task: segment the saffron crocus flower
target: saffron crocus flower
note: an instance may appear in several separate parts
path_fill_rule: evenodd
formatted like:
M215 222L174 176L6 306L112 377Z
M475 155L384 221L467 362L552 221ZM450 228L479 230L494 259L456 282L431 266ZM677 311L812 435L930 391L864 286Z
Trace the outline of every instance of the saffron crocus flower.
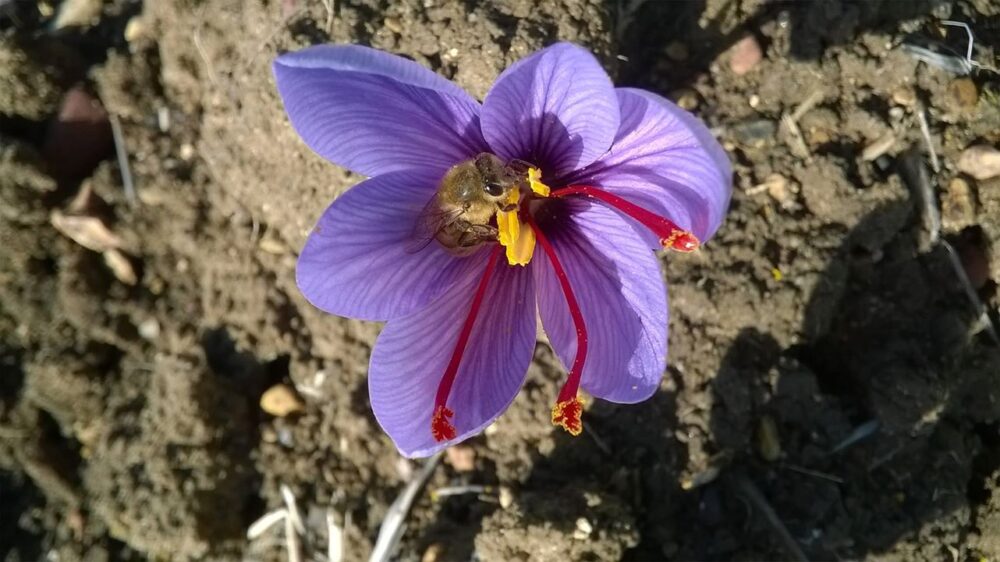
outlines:
M332 202L307 240L297 263L297 284L310 303L333 315L387 322L372 350L369 374L370 399L377 420L405 456L422 457L481 432L509 406L522 385L536 344L536 310L556 354L570 371L552 409L552 421L574 435L582 431L580 390L615 403L636 403L652 396L666 367L668 315L666 289L654 249L692 250L712 236L723 220L732 188L728 158L701 121L649 91L615 88L595 57L578 46L561 42L520 60L502 73L481 104L456 85L412 61L361 46L318 46L281 56L273 63L277 86L292 125L310 148L331 162L369 177ZM497 233L455 253L436 239L414 246L416 228L448 171L485 153L518 165L523 177L481 230Z

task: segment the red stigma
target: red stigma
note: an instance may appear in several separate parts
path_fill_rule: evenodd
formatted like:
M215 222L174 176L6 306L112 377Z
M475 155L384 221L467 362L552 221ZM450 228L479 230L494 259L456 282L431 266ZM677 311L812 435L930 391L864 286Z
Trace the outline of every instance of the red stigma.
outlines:
M552 423L562 427L573 436L579 436L582 432L582 413L583 405L579 398L575 397L568 401L562 402L558 402L552 410Z
M448 420L454 416L454 412L446 406L447 400L456 377L459 366L484 298L488 283L496 267L499 257L503 250L502 246L496 245L491 252L485 269L475 293L467 316L461 328L453 353L440 382L435 398L433 415L431 421L431 432L435 440L439 442L454 439L457 434L456 429Z
M575 326L577 338L577 351L567 379L560 391L552 411L552 422L562 427L575 436L582 432L582 404L577 396L588 349L588 336L585 322L568 277L552 246L531 215L526 213L527 221L534 232L539 245L541 245L551 264L562 289Z
M563 197L569 195L580 195L599 200L627 215L642 224L649 229L658 237L663 248L683 252L691 252L699 248L700 242L691 232L684 230L668 219L651 212L614 194L592 186L580 185L574 185L554 190L550 197Z
M438 405L435 409L431 422L431 431L434 438L437 442L447 441L455 438L457 434L455 427L447 420L455 415L452 410L442 405Z

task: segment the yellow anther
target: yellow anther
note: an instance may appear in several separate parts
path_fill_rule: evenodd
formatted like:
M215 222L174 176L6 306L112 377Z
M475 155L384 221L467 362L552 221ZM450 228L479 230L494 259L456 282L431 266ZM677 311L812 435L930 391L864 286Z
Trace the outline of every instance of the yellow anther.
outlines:
M519 206L511 211L498 211L496 217L499 243L505 247L507 260L510 265L516 265L525 266L530 262L535 244L534 232L521 222L519 215ZM510 194L505 202L507 206L517 206L520 198L519 190L514 189Z
M541 182L541 170L537 168L532 167L528 169L528 180L531 190L538 195L544 197L548 197L551 190L545 183Z

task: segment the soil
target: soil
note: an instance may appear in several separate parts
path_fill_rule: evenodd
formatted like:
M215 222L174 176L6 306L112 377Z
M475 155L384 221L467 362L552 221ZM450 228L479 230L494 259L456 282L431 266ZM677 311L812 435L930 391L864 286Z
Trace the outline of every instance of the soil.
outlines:
M418 465L401 459L370 413L365 376L378 325L324 315L307 304L293 283L296 256L321 210L359 178L313 155L292 132L276 94L269 63L279 53L322 42L357 42L408 56L482 96L504 66L557 39L591 47L620 84L646 88L677 99L712 126L734 161L735 191L726 224L699 253L663 256L671 300L670 366L659 393L642 405L589 404L586 434L575 439L549 424L549 406L565 373L541 341L524 389L498 423L435 469L427 488L484 484L483 494L418 496L397 553L400 560L742 560L771 559L974 560L1000 557L1000 350L960 280L964 273L995 326L1000 305L1000 178L977 181L956 171L959 154L971 144L1000 145L1000 75L984 69L965 77L917 60L902 43L965 54L966 33L941 21L966 21L977 36L974 58L988 67L1000 53L1000 6L988 0L782 2L762 0L621 1L273 0L46 0L0 3L0 559L12 560L286 559L282 524L248 540L249 524L283 503L280 486L288 485L305 517L304 559L325 560L327 510L344 532L345 560L367 559L388 508ZM279 382L299 389L303 411L278 419L260 410L261 393ZM54 214L97 218L106 247L84 246L55 227ZM105 111L119 123L136 194L128 194L111 144ZM918 120L924 110L939 171L933 171ZM926 209L942 208L941 243ZM796 130L781 121L800 107Z

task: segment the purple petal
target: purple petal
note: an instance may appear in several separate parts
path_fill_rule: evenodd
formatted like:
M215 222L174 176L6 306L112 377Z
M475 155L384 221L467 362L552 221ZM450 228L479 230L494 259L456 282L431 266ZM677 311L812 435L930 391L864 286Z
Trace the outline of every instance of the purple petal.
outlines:
M595 203L568 201L569 215L552 222L546 230L558 259L566 271L582 313L589 338L588 353L583 369L581 386L594 396L618 403L632 403L648 399L657 389L666 365L668 315L666 289L655 254L618 213ZM539 312L551 345L564 366L570 366L575 358L577 346L575 329L566 300L546 254L537 251L534 263L538 288Z
M300 254L296 271L297 284L304 295L314 306L332 314L369 320L385 320L406 315L426 305L482 260L455 258L433 240L421 249L414 242L413 232L416 219L435 192L437 182L426 172L407 171L385 174L365 181L353 187L333 202L322 215Z
M573 183L591 184L621 196L654 212L667 217L683 228L690 230L703 242L709 239L720 226L728 206L732 188L732 172L728 156L703 123L694 116L658 95L635 89L617 89L621 108L621 126L610 153L571 179Z
M530 269L505 265L502 261L497 265L469 339L447 404L454 412L453 423L457 431L457 438L449 442L437 443L431 435L431 418L438 385L450 359L485 265L452 287L433 303L409 316L390 321L380 335L372 353L369 375L369 388L372 406L377 420L402 453L409 457L423 457L477 434L496 419L512 402L522 384L533 354L535 340L534 287Z
M550 179L588 165L608 150L619 126L619 105L608 75L590 52L571 43L558 43L516 62L502 73L485 98L482 110L482 132L494 152L507 159L520 158L541 167L546 178Z
M479 104L459 87L413 61L365 47L353 45L323 45L280 56L273 65L277 86L292 125L310 148L331 162L368 176L412 168L428 168L442 175L450 166L484 151L487 146L481 135L479 123Z

